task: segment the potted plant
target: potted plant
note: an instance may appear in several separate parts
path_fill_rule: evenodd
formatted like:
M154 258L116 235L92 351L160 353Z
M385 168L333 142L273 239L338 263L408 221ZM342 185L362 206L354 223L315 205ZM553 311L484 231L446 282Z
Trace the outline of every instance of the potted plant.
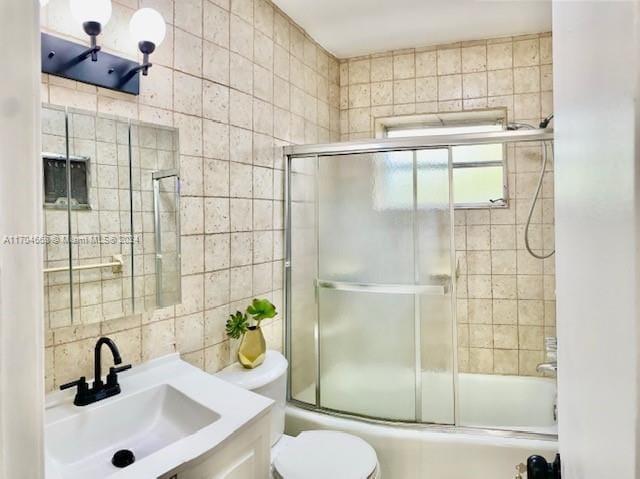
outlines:
M246 312L236 311L236 314L231 314L226 323L226 332L229 337L235 339L241 339L237 354L239 362L246 368L251 369L256 367L263 363L266 353L266 344L260 324L262 320L275 317L277 313L275 306L266 299L253 299L252 303L247 307Z

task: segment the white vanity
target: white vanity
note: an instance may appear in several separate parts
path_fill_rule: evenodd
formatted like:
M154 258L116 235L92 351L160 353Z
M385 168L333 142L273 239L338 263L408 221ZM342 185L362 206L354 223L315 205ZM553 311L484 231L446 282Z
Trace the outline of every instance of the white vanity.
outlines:
M178 354L172 354L138 366L120 375L121 394L82 407L73 405L74 391L55 392L47 397L45 415L46 479L110 478L119 479L265 479L269 477L270 457L270 412L273 401L222 381L181 360ZM136 461L122 469L111 464L114 453L130 449Z

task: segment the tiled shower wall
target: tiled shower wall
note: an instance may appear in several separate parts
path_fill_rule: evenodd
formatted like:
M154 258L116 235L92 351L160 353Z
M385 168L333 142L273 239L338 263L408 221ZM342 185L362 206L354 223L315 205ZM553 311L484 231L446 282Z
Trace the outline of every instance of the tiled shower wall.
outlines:
M524 248L524 225L536 184L542 157L541 145L520 145L508 147L509 208L455 210L455 243L460 272L457 305L460 370L482 373L534 375L536 365L543 361L544 336L555 336L555 279L554 258L540 261L529 255ZM413 114L447 112L493 108L506 108L509 120L536 125L552 111L552 71L551 34L501 38L396 51L342 60L340 66L341 139L348 140L373 137L375 118ZM531 242L535 250L548 252L554 248L553 177L546 174L540 200L532 218ZM547 171L554 169L550 160Z
M216 371L233 361L235 347L226 338L223 327L229 312L243 308L253 296L270 297L282 313L283 223L283 166L279 147L285 144L335 141L339 139L339 66L337 60L327 53L272 4L265 0L116 0L113 4L113 16L99 39L105 50L141 60L128 34L128 22L137 7L149 6L160 10L168 24L167 38L152 56L153 68L141 81L141 94L138 98L45 75L42 81L42 100L46 102L176 127L180 130L180 165L182 180L182 305L151 313L98 323L77 325L46 331L46 386L48 390L81 375L91 376L92 349L98 336L110 335L120 347L124 361L135 363L178 350L186 360L208 371ZM42 11L42 30L85 42L86 37L70 14L67 0L52 0ZM269 347L281 349L281 316L264 323Z

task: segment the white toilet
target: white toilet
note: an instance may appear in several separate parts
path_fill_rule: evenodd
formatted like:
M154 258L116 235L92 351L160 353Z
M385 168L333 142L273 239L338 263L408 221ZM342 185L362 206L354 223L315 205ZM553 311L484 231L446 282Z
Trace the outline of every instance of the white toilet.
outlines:
M380 469L374 449L365 441L355 436L337 431L304 431L296 437L284 435L287 373L288 362L278 351L267 351L264 363L253 370L243 368L239 363L235 363L216 374L217 377L274 400L275 404L272 410L271 452L272 474L274 479L381 479Z

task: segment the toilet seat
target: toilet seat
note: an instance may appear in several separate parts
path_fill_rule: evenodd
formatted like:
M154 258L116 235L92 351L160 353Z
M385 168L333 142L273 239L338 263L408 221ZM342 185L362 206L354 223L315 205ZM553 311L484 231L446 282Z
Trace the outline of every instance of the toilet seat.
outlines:
M372 447L365 441L353 435L335 431L305 431L298 436L279 453L273 462L273 473L275 478L280 479L367 479L377 477L378 470L376 453Z

